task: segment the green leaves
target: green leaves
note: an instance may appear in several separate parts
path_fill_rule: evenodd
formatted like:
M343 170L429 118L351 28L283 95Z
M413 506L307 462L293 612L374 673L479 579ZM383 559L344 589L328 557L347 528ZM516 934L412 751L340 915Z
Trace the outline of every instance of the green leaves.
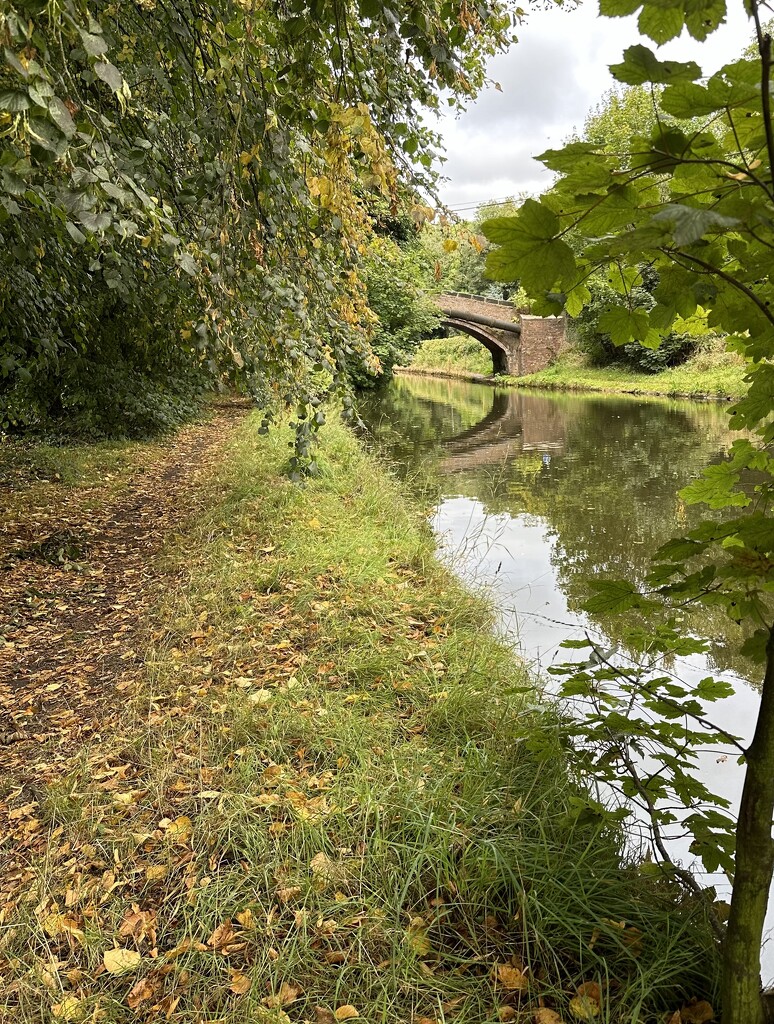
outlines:
M559 230L559 219L548 206L528 199L515 217L495 218L484 222L481 229L489 241L499 244L501 248L490 253L487 258L487 275L495 280L509 281L520 280L525 288L548 291L555 285L573 285L575 276L575 258L569 246L560 238L554 237Z
M701 70L695 62L660 61L650 49L639 44L630 47L624 52L624 62L610 66L611 73L617 80L630 85L636 85L645 83L668 84L679 82L692 82L701 76Z

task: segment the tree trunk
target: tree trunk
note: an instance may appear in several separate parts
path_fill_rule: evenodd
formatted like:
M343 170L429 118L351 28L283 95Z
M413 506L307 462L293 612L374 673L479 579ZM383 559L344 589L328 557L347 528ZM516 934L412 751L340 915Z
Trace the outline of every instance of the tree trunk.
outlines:
M770 631L766 651L766 665L759 714L753 739L746 753L746 771L736 831L736 861L730 913L723 951L722 1024L764 1024L764 1008L761 993L760 951L774 864L774 842L772 838L772 820L774 816L774 628Z

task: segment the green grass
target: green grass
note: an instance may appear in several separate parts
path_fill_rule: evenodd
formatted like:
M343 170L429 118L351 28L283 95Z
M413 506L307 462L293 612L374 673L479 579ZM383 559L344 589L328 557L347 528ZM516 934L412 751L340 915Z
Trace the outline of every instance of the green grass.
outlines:
M493 371L491 355L484 346L474 339L464 334L451 337L426 340L419 348L411 361L410 368L414 369L464 375L471 374L492 375Z
M177 1024L332 1021L335 1010L353 1005L367 1023L531 1021L540 1001L569 1020L568 1002L582 982L601 985L600 1024L660 1022L690 997L715 998L718 957L702 913L625 855L616 830L576 813L577 786L565 769L550 706L538 706L522 666L492 632L493 612L438 563L427 523L390 476L338 425L323 430L320 476L301 487L287 481L288 432L258 437L255 416L243 428L209 492L209 508L167 554L174 584L155 610L147 681L56 784L35 798L49 838L41 854L26 854L17 890L0 923L0 1018L22 1024L93 1019L111 1024L170 1019ZM131 952L125 975L105 972L103 957L115 944ZM524 992L503 986L503 967L525 968Z
M742 397L746 392L744 362L731 354L711 349L704 352L700 351L685 363L657 374L644 374L616 366L600 367L588 366L582 355L571 349L547 369L527 376L498 378L498 382L520 386L530 386L563 390L593 391L723 399Z

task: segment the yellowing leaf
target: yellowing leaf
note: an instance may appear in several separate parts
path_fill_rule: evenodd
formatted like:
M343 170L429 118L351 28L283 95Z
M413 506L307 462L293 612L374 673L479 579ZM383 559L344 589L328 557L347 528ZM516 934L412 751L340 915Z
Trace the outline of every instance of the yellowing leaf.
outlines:
M563 1024L562 1018L559 1015L555 1010L549 1008L541 1007L536 1010L534 1016L534 1024Z
M118 947L107 951L103 954L103 962L108 973L118 975L134 970L141 962L141 954L135 950Z
M229 920L216 927L207 940L207 944L215 949L221 949L233 942L236 936L234 929Z
M423 918L419 917L411 918L407 934L409 944L413 951L419 956L426 956L431 951L431 944L427 934L427 927Z
M320 520L315 517L308 521L309 528L317 530L321 528L322 524L321 524Z
M167 867L164 865L151 865L146 868L146 878L150 881L159 880L165 877L168 871Z
M76 1022L82 1020L84 1012L84 1008L83 1001L72 995L67 995L61 1001L52 1005L51 1010L52 1015L55 1020L65 1022Z
M249 976L237 971L235 971L231 976L229 987L230 991L239 995L243 995L248 992L252 984L252 980Z
M166 835L172 842L183 845L187 844L191 838L193 830L193 824L190 817L184 815L177 818L169 825L166 831Z
M498 982L506 989L510 991L523 991L527 989L529 984L528 979L522 970L509 964L502 964L497 967L496 973Z
M570 1002L569 1006L572 1014L580 1020L591 1021L600 1014L600 1009L599 1003L585 995L576 995Z
M334 1011L334 1018L339 1022L359 1017L359 1012L352 1004L347 1004L339 1007Z

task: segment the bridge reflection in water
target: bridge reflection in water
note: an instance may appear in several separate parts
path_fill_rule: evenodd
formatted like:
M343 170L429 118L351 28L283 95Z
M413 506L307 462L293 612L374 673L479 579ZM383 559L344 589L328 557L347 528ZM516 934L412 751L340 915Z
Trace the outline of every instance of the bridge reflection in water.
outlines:
M551 398L514 391L497 391L493 389L491 410L481 420L452 437L442 441L442 469L447 472L462 471L486 464L497 464L517 452L543 452L550 454L563 452L567 430L567 413Z

